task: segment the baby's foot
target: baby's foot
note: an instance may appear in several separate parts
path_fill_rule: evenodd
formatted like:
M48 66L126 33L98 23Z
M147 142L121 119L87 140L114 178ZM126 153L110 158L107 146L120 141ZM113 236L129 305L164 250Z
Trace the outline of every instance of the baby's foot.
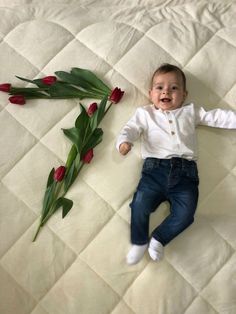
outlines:
M143 257L148 246L148 244L143 244L145 245L132 245L132 246L129 252L126 257L127 264L131 265L134 264L138 263L142 258Z
M164 252L164 248L162 244L158 241L152 237L150 241L149 247L148 250L150 257L155 261L159 261L163 258Z

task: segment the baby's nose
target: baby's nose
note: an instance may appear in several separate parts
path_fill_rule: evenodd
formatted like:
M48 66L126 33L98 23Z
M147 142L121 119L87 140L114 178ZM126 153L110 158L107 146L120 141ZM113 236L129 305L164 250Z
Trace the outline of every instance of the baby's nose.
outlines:
M163 94L169 94L170 91L169 88L165 88L162 90Z

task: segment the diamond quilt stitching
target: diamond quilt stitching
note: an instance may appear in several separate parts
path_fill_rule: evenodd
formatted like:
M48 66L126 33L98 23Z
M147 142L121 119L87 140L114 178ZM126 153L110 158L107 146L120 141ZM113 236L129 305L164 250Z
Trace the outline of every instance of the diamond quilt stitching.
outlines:
M125 263L125 255L129 246L129 212L128 205L135 187L141 166L138 147L129 158L123 159L115 152L114 143L120 128L136 108L148 101L148 78L160 62L171 62L184 66L189 80L189 88L196 101L203 101L209 109L218 106L235 108L234 98L236 81L232 67L235 63L233 57L236 48L235 7L234 1L218 2L177 0L156 2L145 0L140 6L140 1L132 0L129 7L121 0L116 0L112 5L106 1L55 1L28 2L23 0L8 2L0 0L0 9L3 17L0 22L2 67L0 78L1 82L10 81L16 83L15 73L32 79L42 74L77 66L90 68L106 78L108 84L120 84L127 92L123 100L102 123L106 136L101 146L97 148L94 162L85 170L70 192L76 204L71 216L61 220L59 213L53 217L36 243L32 245L31 240L41 205L42 191L49 167L64 161L68 148L67 140L58 134L61 126L72 122L79 101L48 102L33 101L23 108L17 108L7 102L5 95L0 95L0 118L2 129L2 146L7 145L6 153L0 152L0 171L2 175L0 186L0 210L1 216L0 233L3 243L0 247L0 273L2 285L0 313L16 314L99 314L153 314L157 311L161 314L232 314L236 308L235 298L236 288L233 279L236 244L234 237L235 216L233 211L235 184L234 133L214 130L207 132L203 129L199 131L200 157L200 167L205 181L201 185L202 193L195 224L166 247L166 258L159 264L150 261L147 254L139 265L128 267ZM203 34L195 33L188 26L184 30L176 27L176 38L172 26L162 33L163 24L168 23L188 25L196 25L196 29L205 28L207 33L200 44L195 44ZM164 205L153 219L158 222L169 210ZM188 51L184 37L189 36L194 40ZM171 45L174 40L184 48L185 54ZM42 37L42 43L34 46L34 34ZM221 63L216 60L220 53ZM215 172L210 175L208 167Z

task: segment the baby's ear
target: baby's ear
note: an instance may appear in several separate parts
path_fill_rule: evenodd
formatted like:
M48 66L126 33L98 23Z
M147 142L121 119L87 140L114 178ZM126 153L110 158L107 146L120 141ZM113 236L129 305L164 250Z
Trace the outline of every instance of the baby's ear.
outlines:
M186 90L184 93L184 101L186 99L188 95L188 91Z
M149 98L151 101L152 95L152 89L150 87L148 94L149 92Z

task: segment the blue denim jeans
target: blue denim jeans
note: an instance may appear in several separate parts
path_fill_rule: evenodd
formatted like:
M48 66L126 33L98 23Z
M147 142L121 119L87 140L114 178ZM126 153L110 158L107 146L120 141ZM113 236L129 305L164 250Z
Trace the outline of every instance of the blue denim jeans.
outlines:
M163 159L151 158L147 158L144 162L141 178L132 201L130 205L131 209L131 243L139 245L146 244L149 240L149 218L151 213L155 211L162 202L167 201L170 203L170 213L166 218L152 233L152 237L161 242L164 247L167 244L193 222L198 200L198 187L199 183L198 172L196 162L180 158Z

